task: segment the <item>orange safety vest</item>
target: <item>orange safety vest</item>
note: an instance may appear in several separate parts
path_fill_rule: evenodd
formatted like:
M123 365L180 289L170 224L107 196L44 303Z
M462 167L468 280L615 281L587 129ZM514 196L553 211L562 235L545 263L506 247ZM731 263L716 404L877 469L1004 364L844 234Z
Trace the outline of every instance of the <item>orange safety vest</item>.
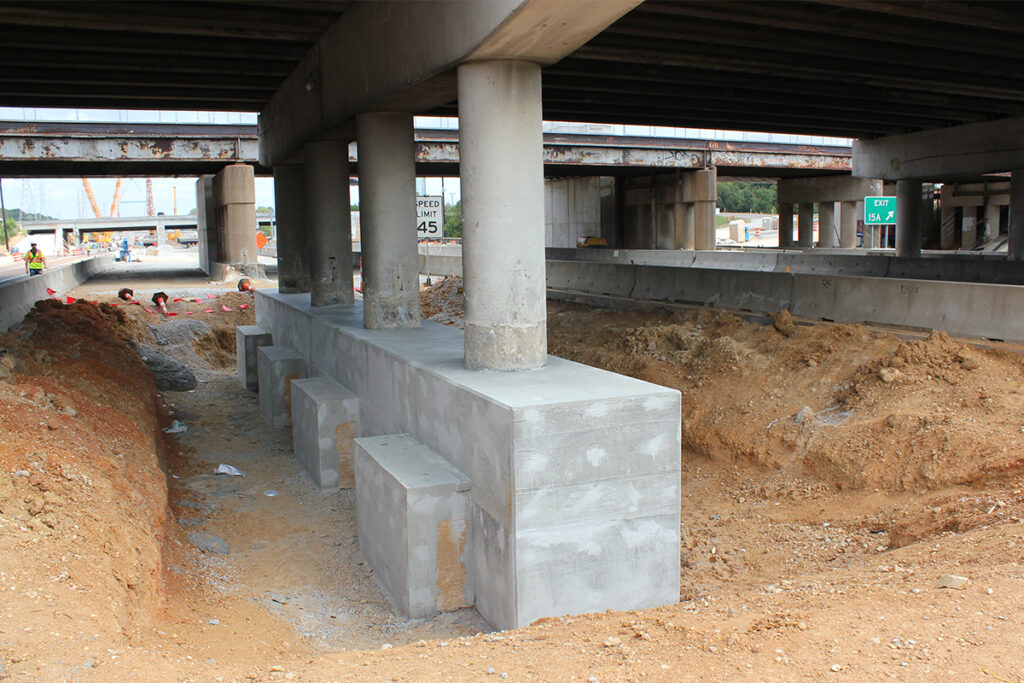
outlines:
M43 261L44 257L42 251L38 250L29 250L26 254L26 260L28 260L30 270L41 270L43 267Z

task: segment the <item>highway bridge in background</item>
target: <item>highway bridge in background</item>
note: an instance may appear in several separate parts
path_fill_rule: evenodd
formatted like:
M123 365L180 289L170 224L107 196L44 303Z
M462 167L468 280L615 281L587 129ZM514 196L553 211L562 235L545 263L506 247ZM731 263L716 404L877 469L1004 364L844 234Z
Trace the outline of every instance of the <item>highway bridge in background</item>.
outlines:
M219 171L225 165L238 162L254 165L258 175L272 175L258 160L257 126L202 124L147 124L14 122L0 122L0 177L113 176L196 176ZM851 147L838 146L632 136L544 133L544 159L546 175L630 175L647 173L652 170L717 168L719 176L766 178L850 173ZM414 135L418 176L457 176L459 159L458 130L417 130ZM351 173L358 173L358 156L354 145L350 146Z

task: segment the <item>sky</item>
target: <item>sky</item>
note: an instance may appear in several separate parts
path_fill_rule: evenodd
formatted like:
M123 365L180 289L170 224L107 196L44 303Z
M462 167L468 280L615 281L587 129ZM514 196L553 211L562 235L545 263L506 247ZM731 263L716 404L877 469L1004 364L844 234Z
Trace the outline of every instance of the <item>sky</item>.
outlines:
M142 123L162 123L257 124L257 114L238 112L148 111L52 109L0 107L0 121L60 121ZM40 179L3 178L2 185L5 206L68 220L94 217L80 178ZM545 131L710 139L837 145L850 145L850 140L824 137L660 127L545 122ZM154 201L156 212L187 214L196 207L195 177L166 178L153 178ZM121 202L120 216L145 216L145 178L126 179ZM427 195L444 195L447 205L461 198L459 178L425 178L418 186ZM90 178L90 183L102 213L109 214L116 178ZM256 177L256 207L274 207L273 179ZM415 117L416 127L457 129L458 123L455 118ZM352 187L352 203L358 204L358 187Z

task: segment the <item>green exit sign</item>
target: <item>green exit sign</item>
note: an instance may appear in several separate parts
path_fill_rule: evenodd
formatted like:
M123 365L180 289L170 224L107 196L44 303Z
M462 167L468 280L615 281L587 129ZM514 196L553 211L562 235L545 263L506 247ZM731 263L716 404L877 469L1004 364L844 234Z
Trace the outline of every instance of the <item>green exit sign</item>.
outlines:
M897 197L891 196L869 196L864 198L864 204L865 216L864 221L865 225L887 225L896 223L897 207Z

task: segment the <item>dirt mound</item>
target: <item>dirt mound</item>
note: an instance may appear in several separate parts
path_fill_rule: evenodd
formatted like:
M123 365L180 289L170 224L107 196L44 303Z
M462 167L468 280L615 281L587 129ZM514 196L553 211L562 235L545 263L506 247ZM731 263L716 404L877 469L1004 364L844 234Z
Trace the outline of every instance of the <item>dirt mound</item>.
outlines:
M19 614L18 629L5 633L3 646L16 649L23 638L54 652L81 651L98 632L115 637L149 623L162 609L164 532L167 508L166 483L157 458L161 447L158 400L153 380L132 346L132 327L118 308L79 301L71 305L49 300L38 302L21 326L0 337L0 571L5 586L3 611Z
M421 288L420 296L422 317L443 324L460 328L464 326L463 318L464 308L464 292L461 278L451 277L435 281L433 285Z
M705 310L681 313L633 313L607 314L576 307L551 304L548 335L551 353L679 389L683 394L683 455L697 455L724 463L746 461L812 475L839 488L928 489L980 481L1024 470L1024 443L1019 416L1024 413L1024 363L1019 355L976 348L953 340L940 331L923 340L901 342L896 336L853 325L797 325L786 311L774 316L772 326L745 322L731 314Z

